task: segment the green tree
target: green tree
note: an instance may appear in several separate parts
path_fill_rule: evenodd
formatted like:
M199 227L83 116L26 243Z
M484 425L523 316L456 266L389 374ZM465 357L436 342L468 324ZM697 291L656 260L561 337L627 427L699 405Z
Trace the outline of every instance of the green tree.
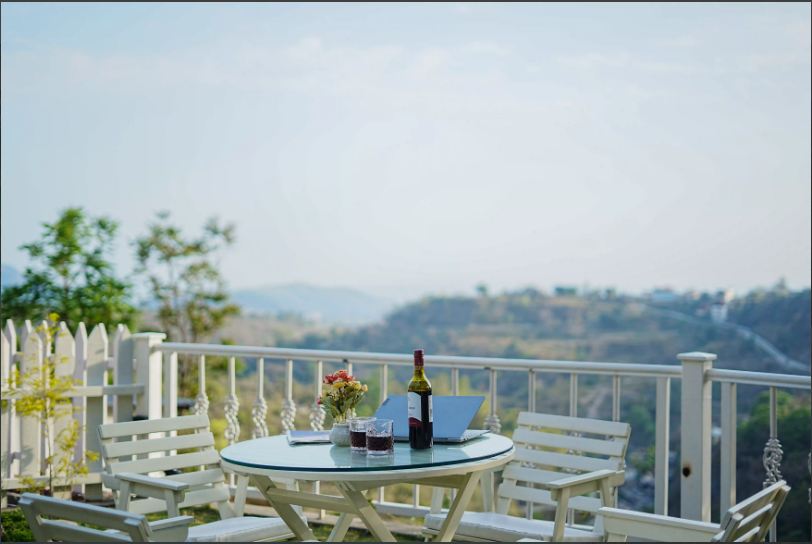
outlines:
M25 270L22 284L3 289L0 299L0 315L2 319L39 320L53 312L59 314L72 329L82 320L90 327L100 323L112 325L121 323L133 327L139 311L131 305L131 285L115 276L110 257L118 226L117 222L107 217L89 217L82 208L67 208L54 223L43 223L43 232L39 240L20 247L28 254L32 264Z
M171 223L170 212L162 211L157 214L156 221L150 224L147 234L135 240L137 263L136 273L147 277L151 297L158 305L157 318L163 331L174 341L195 343L210 340L212 335L221 328L227 319L240 313L240 308L231 301L215 259L219 251L233 244L235 237L233 224L221 225L216 218L208 219L200 236L187 238L179 227ZM179 380L182 391L187 394L193 389L188 371L190 364L179 365Z
M778 536L781 541L810 541L810 512L807 493L810 486L810 476L808 468L811 417L809 396L805 394L792 395L784 391L778 391L776 409L779 438L783 448L783 458L780 469L783 477L792 488L778 517ZM761 489L766 475L762 462L763 448L769 436L769 392L762 392L750 412L750 417L738 426L737 454L738 464L738 490L740 498L754 494Z

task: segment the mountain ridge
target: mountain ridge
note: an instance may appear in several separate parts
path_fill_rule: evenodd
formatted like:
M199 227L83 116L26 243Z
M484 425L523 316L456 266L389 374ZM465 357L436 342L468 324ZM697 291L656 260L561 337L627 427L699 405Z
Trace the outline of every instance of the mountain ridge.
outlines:
M338 324L357 325L379 321L396 305L391 300L349 287L326 287L303 283L288 283L290 284L268 285L233 290L232 299L248 313L265 314L298 314L313 320Z

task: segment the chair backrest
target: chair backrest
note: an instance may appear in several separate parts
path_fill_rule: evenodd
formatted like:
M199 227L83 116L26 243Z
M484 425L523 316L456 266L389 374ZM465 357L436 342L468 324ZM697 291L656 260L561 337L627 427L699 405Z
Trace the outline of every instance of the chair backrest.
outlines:
M193 415L169 418L107 424L99 426L104 466L103 483L116 492L121 486L115 477L117 473L128 472L148 475L158 471L183 471L177 474L161 475L165 479L191 484L179 508L216 503L222 517L230 517L235 514L229 502L230 494L220 464L220 457L215 448L208 417L204 415ZM166 511L166 501L154 498L143 498L129 501L129 511L143 514Z
M623 470L630 432L630 425L626 423L526 412L521 412L512 438L516 449L516 456L507 466L497 493L497 511L506 514L511 500L519 500L554 507L556 503L547 490L534 488L534 484L541 484L565 477L603 469ZM569 499L569 508L594 515L602 505L599 497L580 496Z
M145 542L150 540L151 532L145 516L108 508L28 493L24 493L18 502L27 520L36 541L111 542L121 541L128 542ZM79 523L91 524L95 527L83 526ZM110 528L120 533L107 532Z
M785 500L791 488L782 480L773 484L729 509L724 516L720 525L721 532L714 537L713 541L730 542L764 542L771 525L775 519Z

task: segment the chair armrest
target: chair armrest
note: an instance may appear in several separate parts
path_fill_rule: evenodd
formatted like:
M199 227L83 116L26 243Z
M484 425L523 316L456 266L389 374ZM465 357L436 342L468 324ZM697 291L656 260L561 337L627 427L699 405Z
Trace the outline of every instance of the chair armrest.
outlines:
M152 534L150 540L164 542L182 542L187 539L189 526L194 522L194 517L190 516L179 516L148 523Z
M561 489L567 487L572 487L581 484L591 483L618 475L617 471L606 469L599 470L590 472L566 477L542 484L542 486L551 489ZM621 470L620 474L623 474Z
M192 485L163 478L157 478L135 473L124 472L115 475L120 482L120 487L116 507L122 510L129 510L130 495L137 495L154 498L163 499L166 503L166 508L170 517L179 517L179 507L185 497L186 492Z
M180 492L185 491L190 487L190 484L162 478L158 478L135 473L124 472L114 475L118 479L142 486L146 486L164 491Z
M604 530L607 536L614 535L650 539L657 541L708 542L721 531L720 526L716 524L647 513L638 512L606 507L601 507L596 514L601 517L603 521Z

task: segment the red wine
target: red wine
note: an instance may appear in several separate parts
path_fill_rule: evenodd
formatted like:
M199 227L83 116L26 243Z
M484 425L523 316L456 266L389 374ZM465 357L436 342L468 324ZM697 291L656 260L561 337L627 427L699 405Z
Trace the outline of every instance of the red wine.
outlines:
M375 451L388 451L393 449L394 442L392 434L390 434L383 436L366 436L366 446L368 450Z
M414 375L409 383L407 392L408 406L409 440L412 449L423 449L432 448L433 442L432 387L425 374L424 367L424 356L422 348L414 351Z
M351 447L356 448L366 448L366 431L350 431L350 443Z

